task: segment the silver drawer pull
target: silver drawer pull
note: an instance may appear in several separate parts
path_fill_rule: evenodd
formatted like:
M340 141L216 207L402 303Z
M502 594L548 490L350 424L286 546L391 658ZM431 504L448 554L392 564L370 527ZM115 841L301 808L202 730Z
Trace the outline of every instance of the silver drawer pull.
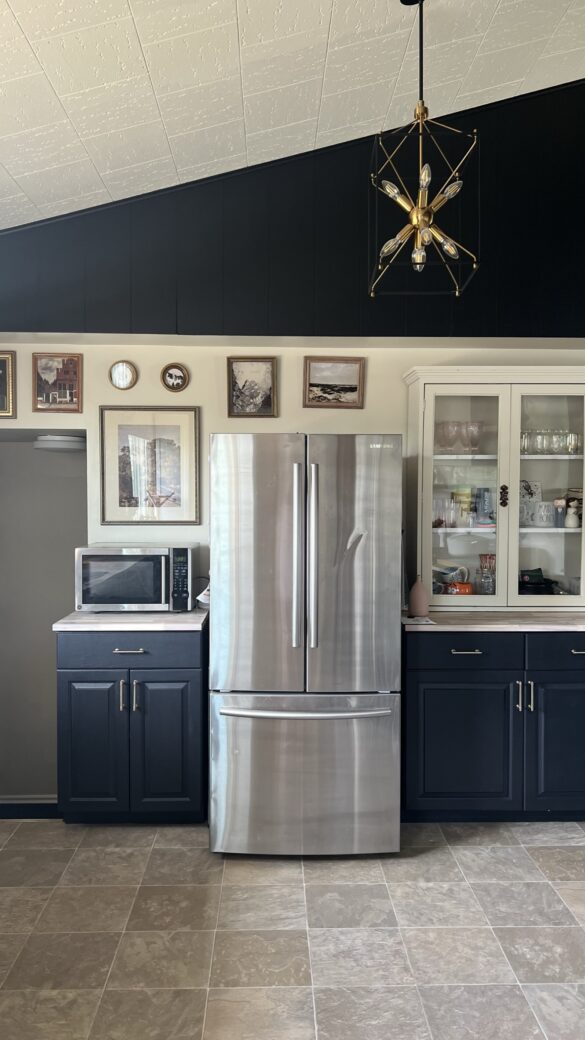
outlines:
M571 649L571 653L574 655L585 655L585 651L575 650L577 649Z
M128 649L114 648L112 651L113 654L142 654L146 653L146 650L142 648L134 649Z
M465 651L453 649L451 649L451 655L482 655L484 651L477 649Z
M392 710L383 709L367 711L323 712L316 711L312 712L244 709L232 708L220 708L219 715L224 716L252 719L302 720L303 721L356 719L385 717L393 714Z

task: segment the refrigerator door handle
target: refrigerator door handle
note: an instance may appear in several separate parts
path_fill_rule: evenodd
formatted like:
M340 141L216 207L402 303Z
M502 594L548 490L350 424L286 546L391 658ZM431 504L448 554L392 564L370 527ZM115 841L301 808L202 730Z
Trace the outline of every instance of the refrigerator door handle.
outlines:
M293 526L292 553L292 648L299 648L301 644L301 614L302 602L301 598L302 580L302 536L301 493L302 467L301 463L293 463Z
M318 645L318 549L319 535L319 468L317 464L311 462L310 469L309 533L308 570L309 587L308 594L308 623L309 647L314 650Z
M287 711L255 709L243 709L224 707L219 710L219 715L248 719L297 720L302 721L367 719L391 716L394 712L388 709L383 709L359 711L311 711L307 712L297 711Z

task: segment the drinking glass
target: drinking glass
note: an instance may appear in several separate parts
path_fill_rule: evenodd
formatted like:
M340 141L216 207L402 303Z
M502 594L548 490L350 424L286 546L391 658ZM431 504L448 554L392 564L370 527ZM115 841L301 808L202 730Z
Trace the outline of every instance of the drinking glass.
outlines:
M445 447L450 451L451 451L460 435L461 427L460 421L448 420L443 423L443 442Z

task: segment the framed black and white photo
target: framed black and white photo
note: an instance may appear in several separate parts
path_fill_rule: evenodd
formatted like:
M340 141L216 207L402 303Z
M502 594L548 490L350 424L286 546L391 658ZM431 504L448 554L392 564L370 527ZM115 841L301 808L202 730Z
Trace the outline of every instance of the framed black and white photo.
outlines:
M82 354L33 353L32 358L32 410L36 412L82 412Z
M176 363L170 363L163 368L161 372L161 381L164 387L172 392L179 392L185 389L188 385L190 381L189 371L182 364Z
M199 408L101 406L100 411L101 514L101 524L196 524L200 523L199 496Z
M365 358L315 357L304 357L304 383L303 406L325 408L362 408L364 399Z
M13 351L2 351L0 354L0 418L16 418L16 353Z
M276 376L276 357L261 358L257 357L227 357L228 417L277 417Z

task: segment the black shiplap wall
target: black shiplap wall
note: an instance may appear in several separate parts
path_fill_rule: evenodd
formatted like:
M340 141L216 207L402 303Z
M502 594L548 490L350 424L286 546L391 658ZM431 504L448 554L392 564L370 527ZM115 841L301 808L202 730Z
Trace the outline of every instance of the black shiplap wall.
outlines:
M379 297L372 301L367 295L367 209L370 138L0 234L0 330L17 331L350 336L523 336L568 337L585 335L585 264L579 236L578 211L571 212L571 201L581 197L585 171L585 136L578 130L579 114L585 110L585 81L464 113L449 120L455 125L480 129L482 154L482 268L461 298L435 297L429 306L412 297Z

